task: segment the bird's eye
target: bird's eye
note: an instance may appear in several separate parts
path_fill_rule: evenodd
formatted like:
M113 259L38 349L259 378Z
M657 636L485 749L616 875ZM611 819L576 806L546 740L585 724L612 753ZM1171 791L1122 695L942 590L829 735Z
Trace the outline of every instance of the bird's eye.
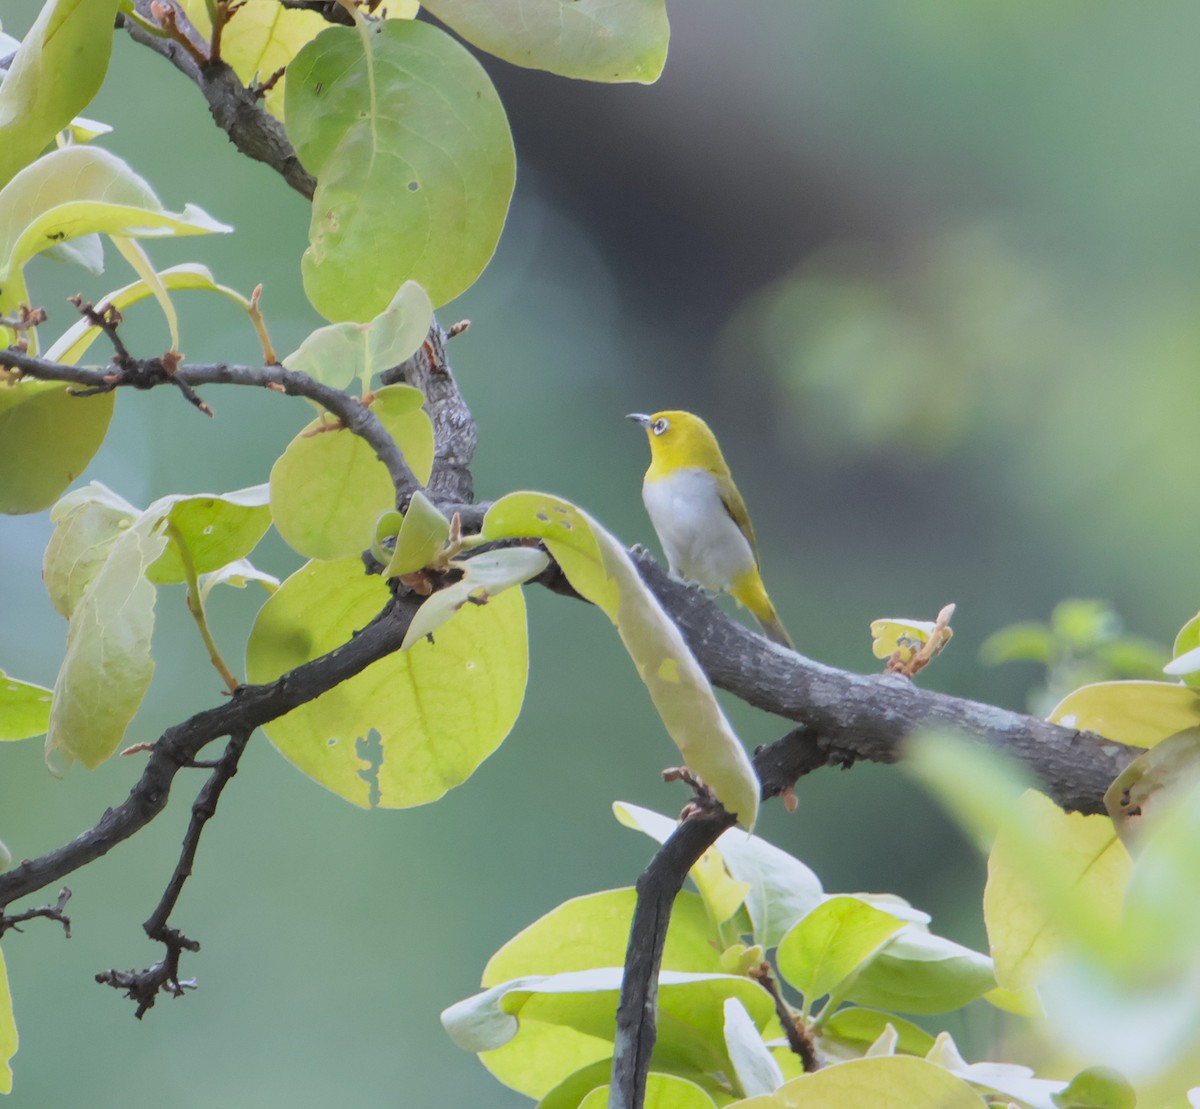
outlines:
M653 423L652 428L655 435L661 435L666 431L669 426L668 420L661 417Z

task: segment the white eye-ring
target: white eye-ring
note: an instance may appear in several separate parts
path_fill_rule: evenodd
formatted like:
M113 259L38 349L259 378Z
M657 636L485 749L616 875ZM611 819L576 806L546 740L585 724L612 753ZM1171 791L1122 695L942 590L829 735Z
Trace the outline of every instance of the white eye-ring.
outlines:
M657 436L662 435L669 427L669 421L665 418L661 417L653 423L652 428L653 433Z

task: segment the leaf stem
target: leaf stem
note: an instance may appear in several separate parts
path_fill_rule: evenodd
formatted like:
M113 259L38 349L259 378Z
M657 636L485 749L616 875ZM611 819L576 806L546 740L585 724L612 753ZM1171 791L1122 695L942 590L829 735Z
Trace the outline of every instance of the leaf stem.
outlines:
M209 628L193 559L184 537L176 525L168 519L165 530L179 552L187 582L186 604L196 623L213 665L231 693L236 692L241 684L228 668L213 637Z

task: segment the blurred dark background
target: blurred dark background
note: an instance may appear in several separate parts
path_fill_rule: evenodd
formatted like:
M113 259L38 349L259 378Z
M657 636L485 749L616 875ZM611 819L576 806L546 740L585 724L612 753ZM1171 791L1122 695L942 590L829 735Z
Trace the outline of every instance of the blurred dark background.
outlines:
M473 322L450 354L481 431L475 481L481 498L532 487L574 498L629 542L654 542L638 496L647 445L624 413L685 406L714 424L755 519L769 588L801 651L836 666L873 669L867 623L880 615L931 618L945 601L958 602L955 643L921 681L938 689L1021 708L1034 672L981 666L977 646L1001 624L1043 616L1063 596L1109 597L1134 632L1166 642L1197 607L1194 476L1200 469L1197 208L1200 8L1181 0L1133 6L988 0L973 5L695 0L670 5L674 34L664 79L652 87L579 84L483 58L510 113L519 158L518 189L500 250L479 283L440 315ZM685 798L657 777L674 753L607 621L586 607L530 591L532 681L518 728L472 780L434 806L407 812L359 812L298 775L258 736L208 831L175 923L204 945L184 966L202 988L134 1022L131 1005L91 980L97 970L147 965L160 953L140 932L172 868L196 780L181 776L172 808L152 828L71 880L74 939L39 924L4 940L22 1040L12 1106L521 1106L440 1032L438 1011L473 991L490 952L566 897L633 882L651 845L617 826L608 808L618 798L674 813ZM148 244L158 266L197 259L244 293L261 281L275 345L287 353L320 321L302 298L298 262L307 238L307 205L265 169L235 156L196 93L166 63L118 35L110 76L88 115L118 127L104 142L149 179L169 209L191 201L236 228L236 235ZM815 867L830 891L897 891L934 914L934 928L978 947L983 863L897 768L859 767L802 780L794 816L769 805L760 832ZM88 473L139 504L173 491L222 491L259 482L309 410L275 395L210 390L211 422L166 392L120 396L112 435ZM36 740L9 746L0 765L0 836L20 860L64 843L124 796L139 770L135 757L51 780ZM51 528L45 514L5 521L0 667L52 685L66 630L39 588L40 557ZM175 588L160 590L156 680L129 740L145 740L221 695ZM255 337L230 305L181 293L184 350L191 360L255 360ZM111 250L104 277L39 259L28 274L53 336L72 320L65 295L97 297L131 279ZM262 594L228 591L214 601L219 639L236 659ZM981 1007L953 1025L972 1058L996 1052L996 1019ZM126 340L151 352L166 345L162 318L150 304L129 314ZM787 724L729 703L730 715L749 748L779 737ZM23 36L40 4L5 0L4 30ZM270 538L255 561L284 576L298 560Z

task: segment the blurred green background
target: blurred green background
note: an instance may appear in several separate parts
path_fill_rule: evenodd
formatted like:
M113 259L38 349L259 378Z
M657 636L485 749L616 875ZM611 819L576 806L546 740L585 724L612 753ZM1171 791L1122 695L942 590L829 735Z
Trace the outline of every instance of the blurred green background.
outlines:
M946 600L958 602L955 642L922 683L1020 709L1032 673L981 667L977 645L1001 624L1044 616L1062 596L1110 597L1134 631L1166 642L1197 607L1192 477L1200 468L1200 258L1197 235L1200 8L1193 3L1014 2L693 0L675 4L667 74L652 88L581 85L483 58L510 113L519 159L518 190L499 253L476 287L440 315L474 324L450 351L481 432L475 479L481 498L534 487L576 499L630 543L654 541L638 496L647 445L623 414L678 406L704 413L717 430L757 525L769 589L802 652L839 667L873 669L867 625L876 616L931 617ZM474 991L489 953L566 897L632 882L649 857L650 842L618 828L608 808L618 798L674 813L685 797L657 777L674 753L608 622L583 606L530 591L532 681L518 728L472 780L431 808L361 813L299 776L257 736L209 831L174 923L204 946L183 965L201 988L135 1022L132 1005L91 979L98 970L147 966L160 954L140 932L171 870L199 776L181 775L170 811L146 832L71 879L74 938L41 923L4 940L21 1034L12 1106L523 1106L441 1033L439 1010ZM196 202L237 234L149 245L159 267L194 258L245 293L262 281L269 324L281 354L319 324L299 286L308 208L269 171L236 156L195 92L164 62L119 36L107 83L87 114L118 127L105 143L150 180L169 209ZM794 816L770 805L759 830L815 867L830 891L893 890L934 914L936 929L978 946L983 864L898 769L865 766L803 779ZM174 491L222 491L264 481L274 458L310 414L305 404L262 392L210 389L211 422L166 391L121 395L111 436L88 473L139 505ZM136 757L51 780L35 740L1 752L0 834L19 860L65 843L122 798L140 770ZM18 676L52 685L66 630L39 587L40 556L51 528L46 515L5 520L0 664ZM175 587L160 590L156 681L129 738L142 741L221 696ZM183 293L183 348L191 360L255 361L255 337L230 305ZM29 279L54 335L71 321L68 293L96 298L129 279L112 252L107 276L38 260ZM262 594L228 591L215 602L218 637L236 659ZM974 1058L996 1052L994 1015L982 1007L954 1025ZM166 329L150 305L131 313L125 338L136 351L163 350ZM778 738L787 725L730 702L730 713L749 747ZM4 30L22 36L39 9L36 0L4 0ZM270 538L255 561L282 576L299 561Z

